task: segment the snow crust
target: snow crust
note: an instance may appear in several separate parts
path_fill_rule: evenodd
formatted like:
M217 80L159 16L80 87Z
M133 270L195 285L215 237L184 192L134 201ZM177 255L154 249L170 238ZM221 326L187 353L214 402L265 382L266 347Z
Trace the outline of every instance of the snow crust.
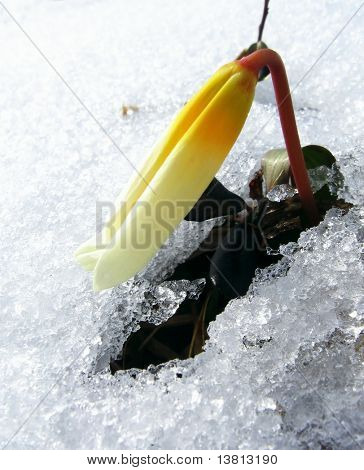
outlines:
M361 1L293 1L273 0L263 39L284 58L292 87L302 145L315 144L327 146L337 158L345 180L342 196L355 206L346 216L332 209L320 226L303 233L298 243L280 247L284 257L276 266L259 272L247 296L232 301L211 326L205 352L192 360L174 362L162 367L109 375L108 361L142 319L159 323L171 316L186 296L198 295L199 282L158 282L194 249L212 226L184 222L142 275L113 290L98 294L92 293L90 276L73 263L72 253L95 229L95 201L113 201L134 169L100 129L64 83L0 6L1 74L0 114L1 170L0 356L2 373L0 392L0 444L9 448L164 448L364 448L364 317L362 248L363 244L363 61L358 59L362 44L363 11L359 12L316 65L312 65L359 6ZM134 166L142 160L174 114L213 71L255 41L262 5L255 1L212 2L205 0L174 2L160 0L139 2L84 0L69 2L44 0L4 1L5 5ZM246 183L265 151L283 146L270 79L258 85L254 105L242 134L218 176L229 189L246 195ZM120 108L127 103L138 106L140 110L122 118Z

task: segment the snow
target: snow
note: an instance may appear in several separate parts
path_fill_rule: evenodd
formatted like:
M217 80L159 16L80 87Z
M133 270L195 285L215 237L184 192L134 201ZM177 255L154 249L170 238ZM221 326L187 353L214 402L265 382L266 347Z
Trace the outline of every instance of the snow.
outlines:
M345 177L343 196L355 206L346 216L332 209L319 227L303 233L298 243L281 247L285 258L272 268L259 272L247 296L232 301L211 326L205 352L197 357L136 373L124 372L111 376L107 366L108 360L143 318L158 324L170 316L187 295L196 295L201 284L184 281L155 283L190 253L212 226L184 223L143 274L116 289L97 294L92 293L90 276L74 264L72 253L95 229L95 201L112 201L177 110L218 66L232 59L255 39L263 2L234 0L228 3L203 0L142 2L83 0L68 2L46 0L4 1L5 5L64 80L53 69L0 5L1 74L0 115L1 171L1 238L0 291L1 313L0 355L2 368L0 444L9 448L150 448L356 448L364 446L363 267L361 263L363 232L363 65L358 53L362 48L363 10L358 13L328 50L324 51L362 2L273 0L263 39L283 56L292 86L302 144L324 145L335 154ZM258 85L255 102L242 134L218 176L230 189L246 194L246 183L261 156L269 149L283 146L270 79ZM138 106L140 110L122 118L120 110L125 103ZM121 154L92 118L91 113L125 154ZM67 84L87 107L89 114L70 91Z
M279 202L284 200L287 198L292 197L299 192L294 188L291 185L287 184L281 184L274 187L268 192L266 196L270 201ZM317 191L319 189L313 188Z

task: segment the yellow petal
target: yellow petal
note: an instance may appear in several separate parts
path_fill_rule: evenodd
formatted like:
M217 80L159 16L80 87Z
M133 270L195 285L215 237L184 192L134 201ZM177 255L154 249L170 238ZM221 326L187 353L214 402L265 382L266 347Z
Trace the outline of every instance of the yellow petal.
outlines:
M185 130L180 132L173 124L170 129L178 138L168 148L172 150L158 161L159 165L154 168L154 176L151 180L151 186L145 187L136 204L128 213L124 223L118 228L111 247L103 251L96 264L94 276L94 290L100 290L111 287L130 278L143 268L169 236L173 230L190 210L212 180L238 136L249 112L253 100L256 81L255 75L248 70L239 66L235 74L231 76L214 96L209 98L208 103L187 126L183 119L180 123ZM163 207L168 214L159 213Z
M128 213L132 208L148 185L153 186L152 181L154 176L174 147L209 103L233 74L241 71L241 66L236 62L232 62L221 67L204 85L182 109L154 148L150 156L147 158L128 184L128 188L125 192L121 193L115 203L115 207L118 208L115 213L105 225L97 240L95 236L88 240L79 247L75 254L77 261L87 270L93 270L99 258L103 252L103 247L111 242L116 232L124 221Z

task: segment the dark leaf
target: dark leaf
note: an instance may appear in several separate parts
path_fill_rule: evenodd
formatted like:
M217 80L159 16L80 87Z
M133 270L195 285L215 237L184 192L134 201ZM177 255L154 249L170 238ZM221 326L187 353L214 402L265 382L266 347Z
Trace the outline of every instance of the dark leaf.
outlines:
M223 216L233 216L244 209L246 206L244 200L226 188L215 178L214 178L190 212L186 215L185 220L199 222Z
M256 232L250 224L244 225L235 225L226 236L217 250L211 259L211 263L209 277L210 281L219 289L227 300L235 298L246 293L251 283L259 263L259 258L258 247L260 244L256 237Z

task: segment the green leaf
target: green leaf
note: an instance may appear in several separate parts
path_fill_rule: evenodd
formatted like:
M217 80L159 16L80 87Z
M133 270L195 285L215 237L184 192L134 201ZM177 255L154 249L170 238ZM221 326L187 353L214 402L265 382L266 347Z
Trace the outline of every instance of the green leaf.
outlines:
M334 163L337 163L335 158L330 151L323 147L316 145L307 145L309 146L302 147L302 149L307 169L312 169L321 166L326 166L331 168Z
M284 184L289 182L290 170L290 165L288 156L287 152L285 148L271 150L265 153L262 159L262 169L265 181L266 187L266 191L268 192L275 186L280 184Z
M313 184L315 184L315 179L317 176L313 174L315 169L320 172L325 166L328 170L326 180L326 184L321 183L321 187L315 193L315 199L322 201L334 201L337 197L338 190L343 187L344 179L336 163L336 160L332 153L324 147L315 145L309 145L302 148L307 169L311 170L310 177ZM317 181L320 182L320 176Z

